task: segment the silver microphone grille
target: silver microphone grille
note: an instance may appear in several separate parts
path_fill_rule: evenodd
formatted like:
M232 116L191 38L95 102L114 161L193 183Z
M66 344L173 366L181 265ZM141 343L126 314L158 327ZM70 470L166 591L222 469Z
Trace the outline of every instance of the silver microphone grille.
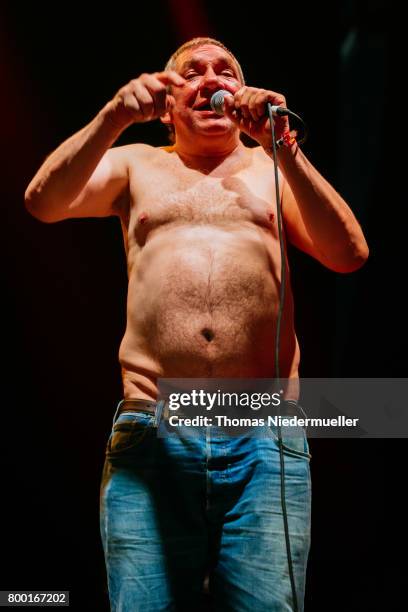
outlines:
M220 115L224 115L224 97L227 95L232 95L230 91L224 90L219 90L213 94L210 101L211 109L212 107L213 111Z

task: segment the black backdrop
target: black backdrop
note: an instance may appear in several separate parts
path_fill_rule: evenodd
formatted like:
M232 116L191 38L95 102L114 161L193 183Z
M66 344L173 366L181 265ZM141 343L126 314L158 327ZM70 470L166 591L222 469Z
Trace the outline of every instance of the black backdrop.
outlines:
M23 191L45 156L63 140L86 124L119 87L142 72L160 71L174 48L193 35L210 35L220 39L237 54L249 84L284 92L290 108L302 115L310 127L310 137L303 149L310 159L348 200L363 225L372 253L366 267L348 277L336 275L294 249L290 254L296 303L296 323L302 351L302 376L394 377L406 375L403 285L404 205L404 137L396 108L402 76L395 15L384 2L291 3L285 8L269 2L248 5L170 1L130 6L52 5L48 9L16 3L3 5L1 22L2 198L3 297L1 451L2 500L0 589L70 589L73 608L108 609L98 521L98 493L105 445L115 406L122 394L117 352L125 323L126 271L120 227L116 219L85 219L45 225L30 217L23 207ZM383 610L397 610L405 567L396 553L400 549L405 440L314 440L310 441L312 455L313 503L312 549L308 570L306 611ZM158 122L130 127L118 142L144 141L154 145L166 143L164 128Z

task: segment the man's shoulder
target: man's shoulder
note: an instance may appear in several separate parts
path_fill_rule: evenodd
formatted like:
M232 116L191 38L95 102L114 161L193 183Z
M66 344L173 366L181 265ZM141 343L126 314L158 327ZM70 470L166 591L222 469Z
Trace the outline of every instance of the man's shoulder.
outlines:
M170 152L173 148L170 146L154 146L143 143L131 143L131 144L113 147L110 150L110 155L117 159L121 159L128 167L133 165L138 162L154 163L164 152Z
M148 156L154 154L157 148L147 144L143 143L132 143L125 145L115 146L110 149L111 154L113 155L131 159L131 158L138 157Z
M266 172L273 172L274 165L272 157L266 153L264 148L261 145L253 147L252 158L257 166L262 168ZM278 175L283 178L280 168L278 166Z
M265 163L269 163L272 161L268 154L266 153L264 148L260 145L256 146L252 148L254 158L260 161L267 162Z

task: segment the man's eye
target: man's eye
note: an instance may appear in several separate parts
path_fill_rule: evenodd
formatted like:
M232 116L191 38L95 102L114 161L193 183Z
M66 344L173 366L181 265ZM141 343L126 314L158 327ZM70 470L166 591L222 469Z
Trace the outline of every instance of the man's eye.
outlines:
M190 72L186 74L185 77L187 79L191 78L192 77L197 76L197 73L195 72Z
M222 74L233 77L235 75L230 71L223 71Z

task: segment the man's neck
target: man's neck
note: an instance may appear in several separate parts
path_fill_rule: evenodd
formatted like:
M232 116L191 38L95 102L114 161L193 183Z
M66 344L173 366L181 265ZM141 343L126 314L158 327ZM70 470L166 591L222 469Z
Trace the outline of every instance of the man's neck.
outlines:
M219 166L228 158L228 163L237 161L243 158L246 153L246 148L239 139L226 145L217 147L211 146L204 146L198 150L189 146L184 146L180 141L176 141L171 150L176 152L184 164L189 167L208 174L210 172Z

